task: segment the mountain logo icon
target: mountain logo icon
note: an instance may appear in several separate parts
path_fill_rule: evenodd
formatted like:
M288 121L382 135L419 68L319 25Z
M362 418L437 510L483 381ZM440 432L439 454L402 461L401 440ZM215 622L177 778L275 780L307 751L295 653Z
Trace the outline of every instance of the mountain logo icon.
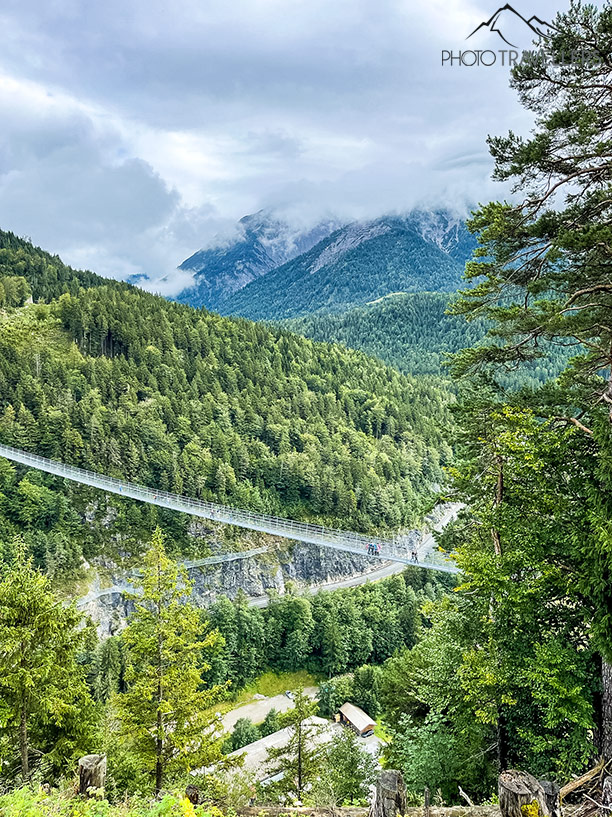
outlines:
M533 15L528 19L515 10L510 4L507 3L498 9L488 20L484 21L477 26L466 39L468 39L478 32L484 29L498 34L501 39L509 46L514 48L518 47L509 41L502 31L505 27L507 33L517 21L521 21L525 25L533 32L540 37L547 39L550 37L550 31L556 29L551 24L535 15Z

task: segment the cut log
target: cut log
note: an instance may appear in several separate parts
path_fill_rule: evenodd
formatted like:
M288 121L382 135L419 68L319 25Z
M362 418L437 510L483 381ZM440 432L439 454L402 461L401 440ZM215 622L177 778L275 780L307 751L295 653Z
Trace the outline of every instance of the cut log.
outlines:
M87 796L94 796L96 791L104 788L106 775L107 763L106 755L93 754L79 758L79 794Z
M499 804L502 817L529 817L522 811L522 807L537 804L537 814L533 817L559 817L560 812L558 804L559 800L559 789L546 782L546 788L550 790L548 794L541 782L528 773L516 770L509 770L500 774L498 786Z
M403 815L406 811L406 790L403 778L401 772L394 770L383 770L380 774L378 778L369 811L369 817L396 817L397 814Z

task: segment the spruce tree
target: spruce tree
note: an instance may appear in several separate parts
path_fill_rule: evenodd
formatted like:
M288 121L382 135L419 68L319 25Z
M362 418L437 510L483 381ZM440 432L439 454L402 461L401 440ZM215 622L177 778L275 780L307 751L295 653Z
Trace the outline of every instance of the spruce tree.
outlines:
M30 779L34 749L38 762L45 759L57 770L64 768L76 752L91 751L91 730L93 723L93 705L87 689L84 669L78 661L79 652L84 651L89 631L81 627L82 617L73 605L67 606L52 591L49 580L35 568L24 541L16 539L13 546L15 556L14 563L0 581L0 736L5 738L0 744L19 757L22 781L26 783Z
M221 737L218 733L218 723L208 712L213 704L221 698L226 687L218 686L204 688L203 675L209 668L205 658L218 644L220 637L216 631L206 631L200 612L189 601L191 586L184 571L166 555L162 534L159 528L153 534L151 546L145 557L143 575L135 583L134 608L123 636L126 647L126 692L117 696L117 709L123 735L129 741L143 768L149 771L154 780L155 792L160 791L168 774L206 766L221 756Z
M268 765L272 774L283 774L283 787L286 791L296 793L300 799L305 786L313 781L318 775L322 750L316 740L321 727L312 723L311 719L316 709L316 704L300 689L295 694L293 708L283 715L281 719L283 726L289 728L289 740L284 746L268 749Z

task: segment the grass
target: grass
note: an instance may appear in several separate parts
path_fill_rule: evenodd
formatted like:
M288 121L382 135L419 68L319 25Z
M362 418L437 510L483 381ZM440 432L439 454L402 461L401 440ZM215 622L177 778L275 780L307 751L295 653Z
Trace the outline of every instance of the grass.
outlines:
M193 807L182 794L166 795L160 802L150 798L133 798L122 803L112 805L107 802L76 797L69 791L45 793L41 790L20 789L6 795L0 795L0 817L224 817L218 808L207 806Z
M272 697L282 694L288 690L294 691L301 687L319 686L320 681L318 677L306 671L276 673L270 671L263 674L253 682L236 693L235 697L219 704L211 709L211 713L223 715L242 705L252 702L256 694Z
M294 691L301 687L318 686L319 679L307 671L300 671L298 672L287 672L283 673L267 672L262 675L254 682L246 687L241 691L237 700L241 702L251 701L255 694L265 695L267 697L272 697L283 693L287 690Z

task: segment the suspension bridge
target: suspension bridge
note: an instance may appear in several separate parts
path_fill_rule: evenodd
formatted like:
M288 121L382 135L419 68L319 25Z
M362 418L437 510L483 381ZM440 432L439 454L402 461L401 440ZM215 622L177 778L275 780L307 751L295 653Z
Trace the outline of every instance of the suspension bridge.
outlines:
M401 537L394 539L386 539L273 516L200 500L159 490L114 478L0 444L0 456L13 462L110 493L212 521L236 526L314 545L351 553L372 559L390 561L414 565L416 553L419 566L426 569L449 573L457 573L458 569L448 557L430 548L423 552L402 541ZM256 550L210 557L185 564L188 568L248 557L266 549L261 548Z

